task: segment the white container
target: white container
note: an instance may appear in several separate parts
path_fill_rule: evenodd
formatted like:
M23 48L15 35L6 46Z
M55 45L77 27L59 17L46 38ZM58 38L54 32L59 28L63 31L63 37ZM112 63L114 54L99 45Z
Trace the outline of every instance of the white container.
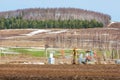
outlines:
M80 54L79 57L78 62L81 64L82 63L83 55L84 54Z
M48 58L48 63L51 64L55 64L55 58Z
M117 64L120 64L120 60L115 60L116 65Z
M83 58L83 54L81 54L80 53L79 58Z
M78 60L79 64L81 64L86 63L85 59L86 60L85 58L79 58Z
M53 53L50 53L50 54L49 58L53 58Z

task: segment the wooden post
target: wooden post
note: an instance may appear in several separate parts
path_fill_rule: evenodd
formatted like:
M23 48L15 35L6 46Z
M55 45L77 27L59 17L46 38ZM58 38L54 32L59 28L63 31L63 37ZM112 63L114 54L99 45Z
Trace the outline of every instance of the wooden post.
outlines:
M77 52L75 47L73 50L73 64L77 64Z

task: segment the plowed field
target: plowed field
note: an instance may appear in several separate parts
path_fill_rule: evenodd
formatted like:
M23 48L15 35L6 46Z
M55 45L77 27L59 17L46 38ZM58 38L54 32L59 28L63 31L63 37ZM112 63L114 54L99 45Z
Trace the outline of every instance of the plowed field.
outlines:
M23 65L13 64L9 65L11 64L3 65L1 63L0 68L0 80L120 80L120 65Z

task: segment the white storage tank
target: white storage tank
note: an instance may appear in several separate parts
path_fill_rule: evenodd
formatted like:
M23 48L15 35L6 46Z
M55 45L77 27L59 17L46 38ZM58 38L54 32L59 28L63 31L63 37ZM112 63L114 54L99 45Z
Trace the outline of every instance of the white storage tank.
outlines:
M48 59L48 63L51 64L55 64L55 58L53 56L54 53L52 52L51 51Z
M55 64L55 58L48 58L48 63L51 64Z
M115 60L116 65L117 64L120 64L120 60Z

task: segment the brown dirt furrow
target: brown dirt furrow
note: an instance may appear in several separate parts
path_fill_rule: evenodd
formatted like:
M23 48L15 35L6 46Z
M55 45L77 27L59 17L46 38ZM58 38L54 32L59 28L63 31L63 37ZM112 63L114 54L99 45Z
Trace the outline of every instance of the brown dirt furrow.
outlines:
M11 65L7 64L9 65L0 65L0 80L22 80L20 79L25 80L120 80L120 69L119 71L120 66L118 65Z

